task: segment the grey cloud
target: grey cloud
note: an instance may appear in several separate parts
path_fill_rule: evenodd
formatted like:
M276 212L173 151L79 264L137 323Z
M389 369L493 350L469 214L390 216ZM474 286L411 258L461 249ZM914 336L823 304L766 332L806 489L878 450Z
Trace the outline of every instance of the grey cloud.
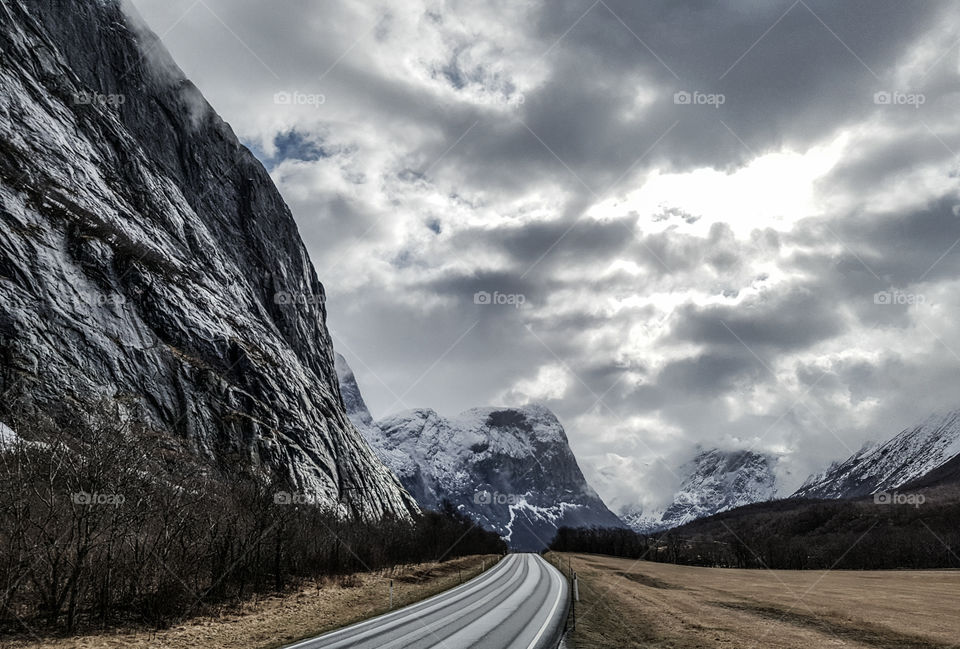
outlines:
M803 349L844 331L843 323L834 305L802 287L798 287L784 294L750 301L734 306L711 306L703 308L688 304L680 310L672 333L677 339L722 348L746 347L745 352L766 353Z
M523 280L516 273L505 271L482 271L467 275L449 275L426 282L422 285L424 289L442 296L449 296L464 304L473 304L474 294L485 291L490 293L497 292L513 295L523 295L526 302L533 306L542 297L540 286L532 282ZM496 314L499 309L484 309L479 312Z
M839 191L860 190L867 191L899 178L918 166L925 165L942 165L956 159L956 155L938 143L932 134L918 130L919 124L912 123L907 130L885 136L881 133L867 146L861 147L856 156L841 161L821 183L821 191L827 193ZM949 146L955 142L944 142Z
M791 4L752 5L749 12L731 4L621 1L595 5L548 55L556 61L551 79L524 104L524 119L532 130L596 191L615 178L678 119L678 126L651 155L647 163L669 163L678 168L707 164L724 168L788 141L803 147L842 125L878 110L871 99L880 82L846 48L854 50L879 75L886 74L908 44L913 43L944 9L943 3L906 7L899 4L809 2L813 15L801 4L794 7L747 55L743 55ZM547 5L538 26L542 41L553 44L590 5L589 1ZM672 100L674 90L724 93L728 101L719 109L675 105ZM633 90L653 90L658 96L634 121L625 121L621 116ZM751 149L747 151L718 120L723 119ZM660 63L631 33L631 29L664 63ZM844 42L840 41L818 20L819 16ZM720 77L739 59L722 81Z
M460 249L469 249L475 246L480 246L509 255L514 270L522 274L541 264L546 268L557 266L582 265L598 262L624 252L632 243L635 218L630 217L601 223L578 219L578 215L570 219L556 220L547 222L539 221L518 226L479 230L460 230L450 244ZM549 257L543 256L550 251Z
M432 406L448 414L495 401L545 366L570 368L568 394L550 404L566 423L575 450L599 463L609 453L631 458L602 495L636 494L630 469L657 466L655 455L678 459L694 444L757 444L761 450L789 448L787 465L798 480L868 437L884 437L939 406L953 405L960 338L943 320L959 306L949 290L960 273L960 219L955 216L957 163L948 149L960 150L955 120L958 80L951 55L930 73L897 71L914 44L931 44L934 29L947 48L960 34L951 4L809 0L798 4L748 52L792 2L645 2L573 0L525 5L530 21L504 22L499 3L448 3L441 7L287 2L281 12L272 4L205 0L236 36L198 4L181 23L175 23L190 2L135 2L160 33L176 59L246 142L269 144L291 131L302 136L282 146L274 169L327 289L330 322L339 350L349 358L376 415L408 406ZM592 207L643 185L653 174L706 168L733 171L765 152L821 146L843 130L865 134L816 188L818 198L839 200L844 209L810 217L779 233L761 218L748 236L721 222L702 235L702 222L667 203L651 214L626 213L602 223L580 218ZM918 184L916 205L899 211L864 205L899 179L922 169L941 170L939 194ZM916 80L930 100L919 109L876 105L872 94ZM279 110L270 100L279 89L324 93L327 102L314 111ZM924 293L931 310L875 304L873 295L892 288ZM527 296L526 309L474 305L473 293L493 290ZM683 90L725 94L720 108L674 104L673 93ZM739 306L702 306L708 297L751 295ZM607 272L614 261L633 262L640 270ZM469 100L481 90L498 100L489 104ZM483 221L488 211L503 216L508 225ZM761 364L722 323L764 360ZM470 11L469 32L457 27ZM522 92L524 103L502 103ZM762 364L782 369L775 377Z
M855 213L838 220L814 219L803 222L791 235L790 241L809 247L809 251L794 254L791 263L804 271L819 276L820 290L843 303L862 306L858 310L865 321L881 320L892 310L886 309L881 313L872 307L873 293L897 289L913 293L923 293L923 284L955 278L960 272L960 255L954 254L950 247L960 239L960 219L953 212L957 199L954 191L917 210ZM821 245L840 247L843 251L837 256L831 256L816 250Z
M713 352L669 364L660 374L658 383L663 389L685 393L693 397L700 396L717 396L737 389L740 384L757 382L765 370L761 363L748 354L732 353L717 353Z

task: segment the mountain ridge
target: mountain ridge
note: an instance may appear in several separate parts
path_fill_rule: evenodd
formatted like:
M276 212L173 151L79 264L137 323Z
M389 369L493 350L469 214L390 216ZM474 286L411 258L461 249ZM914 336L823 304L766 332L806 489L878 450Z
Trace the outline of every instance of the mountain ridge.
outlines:
M868 444L845 460L834 463L823 472L811 476L791 497L810 498L855 498L869 495L880 491L896 489L913 481L919 480L960 455L960 410L951 410L933 414L919 424L905 429L885 442Z

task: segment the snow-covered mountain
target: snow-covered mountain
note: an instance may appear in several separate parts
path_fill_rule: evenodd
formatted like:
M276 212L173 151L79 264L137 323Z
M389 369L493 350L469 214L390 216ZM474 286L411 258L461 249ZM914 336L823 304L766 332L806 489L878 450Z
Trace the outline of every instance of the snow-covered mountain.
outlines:
M693 520L745 505L772 499L776 492L776 481L773 468L774 460L769 456L749 451L725 451L718 449L699 451L694 458L679 469L682 481L670 504L663 508L645 511L639 508L629 508L621 512L621 517L631 528L643 533L651 533L678 526Z
M879 491L892 490L924 476L947 463L960 454L960 411L953 411L934 415L919 425L907 429L883 444L869 444L843 462L834 463L825 472L811 476L793 497L820 498L850 498L868 495Z
M532 405L516 408L475 408L448 419L429 409L414 409L366 425L369 415L352 372L342 358L336 359L343 395L355 395L346 401L351 417L386 463L423 508L438 509L445 499L483 526L501 534L515 550L540 550L551 541L558 527L623 527L622 521L610 511L586 481L567 442L564 429L553 413L543 406Z
M224 462L245 462L256 469L290 478L299 488L366 515L405 514L417 508L346 417L339 391L321 287L290 212L265 170L178 69L156 37L114 0L0 0L0 320L0 385L4 407L24 408L110 397L140 406L151 424L191 441L197 453Z

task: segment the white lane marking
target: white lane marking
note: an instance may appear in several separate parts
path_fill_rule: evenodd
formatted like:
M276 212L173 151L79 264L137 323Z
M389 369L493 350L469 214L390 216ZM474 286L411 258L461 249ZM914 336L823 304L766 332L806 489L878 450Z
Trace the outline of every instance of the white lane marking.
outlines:
M335 649L339 647L349 647L390 630L401 627L413 621L419 621L421 617L449 608L455 603L471 597L474 591L487 585L496 583L504 575L512 572L517 561L509 562L510 566L497 574L495 578L483 581L483 586L479 584L473 584L474 588L464 591L452 598L436 598L434 603L426 607L419 607L415 606L397 611L402 614L384 624L380 624L361 632L342 639L336 640L331 644L321 645L327 649ZM512 583L514 577L511 577L508 583ZM426 628L425 624L421 622L421 627Z
M549 575L545 575L539 565L531 555L524 555L524 563L530 567L530 573L524 583L497 604L486 614L477 618L453 634L445 638L441 644L432 645L431 649L442 647L471 648L489 646L489 641L483 642L487 635L518 614L520 607L531 599L545 579L549 582ZM527 621L529 625L533 625L541 609L545 604L537 607L531 619ZM544 600L549 598L550 588L548 582L548 593L544 595ZM521 634L526 629L521 629Z
M445 599L456 592L468 587L472 589L490 581L495 581L492 577L500 572L505 571L512 559L519 555L510 555L481 576L447 591L440 593L422 601L383 615L331 632L303 640L295 644L284 647L284 649L295 649L318 641L322 639L326 641L332 640L338 635L348 632L352 632L374 623L381 623L398 616L406 616L415 611L424 612L420 609L440 599Z
M537 644L551 622L555 613L561 602L563 594L563 583L559 581L559 588L556 599L545 621L527 648L528 649L534 649L535 645ZM553 567L549 565L548 572L552 581L555 576ZM541 562L546 563L538 554L537 557Z

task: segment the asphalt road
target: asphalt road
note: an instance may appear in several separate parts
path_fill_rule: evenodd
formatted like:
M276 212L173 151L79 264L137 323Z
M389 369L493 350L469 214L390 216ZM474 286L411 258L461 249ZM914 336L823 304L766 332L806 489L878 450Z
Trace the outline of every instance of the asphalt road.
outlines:
M511 554L489 570L466 583L424 601L337 631L291 645L285 649L468 649L553 649L557 646L566 618L569 595L567 581L558 570L537 554Z

